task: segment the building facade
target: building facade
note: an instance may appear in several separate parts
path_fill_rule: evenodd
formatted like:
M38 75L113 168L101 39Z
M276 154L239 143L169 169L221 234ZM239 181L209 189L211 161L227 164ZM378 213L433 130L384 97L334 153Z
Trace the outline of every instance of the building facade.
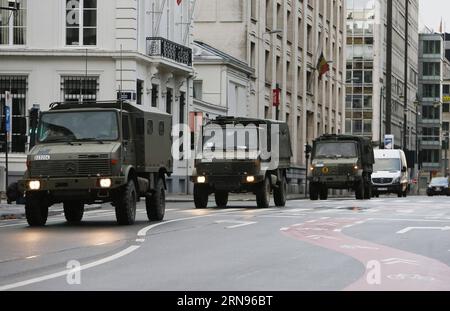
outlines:
M245 63L205 43L199 41L195 41L193 47L195 74L193 78L193 94L194 98L191 112L202 113L205 119L212 119L218 116L243 116L248 115L251 77L254 76L254 70Z
M418 0L413 0L393 1L392 58L392 98L391 111L392 109L391 133L386 133L386 116L387 28L387 0L347 0L347 39L346 106L345 123L346 133L368 137L380 145L384 140L384 134L394 134L396 148L411 150L416 150L417 118L418 65ZM405 35L406 25L405 20L406 2L408 1L408 36ZM405 106L405 87L407 87L407 103ZM405 77L405 60L408 69ZM407 39L407 50L404 46Z
M146 0L19 0L19 11L0 10L0 101L4 104L5 91L11 91L13 99L12 143L10 149L10 180L20 177L25 169L25 154L28 149L27 132L28 109L34 105L39 105L41 110L47 110L50 103L60 101L116 100L120 91L127 100L145 110L155 107L172 114L174 124L187 119L189 105L192 101L192 49L191 23L193 0L174 1ZM175 192L186 191L188 183L185 161L176 161L174 174L168 182L169 190ZM8 0L0 0L0 7L8 7ZM0 165L4 165L4 157L1 156ZM5 135L1 133L0 138L5 142Z
M247 115L252 117L277 119L287 121L291 131L294 166L305 169L306 160L303 146L318 136L325 133L344 133L344 126L345 60L344 56L345 40L345 1L314 0L251 0L247 1L235 0L198 0L195 13L194 38L215 47L246 63L256 71L251 81ZM331 69L319 80L317 66L322 52ZM274 104L274 93L280 97L279 107Z
M449 171L449 160L448 145L450 126L450 63L446 56L446 35L430 31L429 32L420 34L420 83L419 87L420 101L422 107L420 144L422 167L422 183L428 182L432 177L437 175L442 176L448 175Z

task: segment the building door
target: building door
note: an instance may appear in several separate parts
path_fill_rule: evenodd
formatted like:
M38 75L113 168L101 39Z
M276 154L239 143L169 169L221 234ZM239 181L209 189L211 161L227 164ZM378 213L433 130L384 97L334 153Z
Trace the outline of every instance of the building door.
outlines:
M12 133L11 152L16 153L25 153L27 149L27 129L26 112L27 76L4 76L0 75L0 107L2 114L0 140L1 143L0 148L0 152L5 153L5 143L6 139L5 130L5 92L8 91L12 94Z

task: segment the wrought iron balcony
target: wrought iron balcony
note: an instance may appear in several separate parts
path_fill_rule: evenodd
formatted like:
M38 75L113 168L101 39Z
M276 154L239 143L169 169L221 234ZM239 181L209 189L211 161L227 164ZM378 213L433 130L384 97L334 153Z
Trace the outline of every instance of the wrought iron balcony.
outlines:
M192 49L161 37L147 37L147 54L150 56L160 56L164 58L170 59L178 63L183 64L188 66L192 66Z

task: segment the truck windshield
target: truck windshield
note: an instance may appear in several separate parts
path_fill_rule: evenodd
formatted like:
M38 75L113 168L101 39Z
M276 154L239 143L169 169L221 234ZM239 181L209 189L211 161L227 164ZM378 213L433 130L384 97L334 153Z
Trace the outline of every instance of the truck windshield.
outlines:
M356 144L352 142L329 142L325 143L317 143L315 153L315 158L353 158L357 157L357 153Z
M119 139L117 114L113 111L84 111L82 112L67 112L43 113L38 130L38 139L40 143L51 142L56 142L89 141L95 140L102 141L111 141Z
M219 131L216 126L216 128L210 130L210 129L205 128L203 140L204 143L203 148L206 151L227 151L240 150L249 151L258 150L258 130L256 127L248 128L223 128Z
M385 159L376 159L374 165L374 170L375 172L386 171L397 171L401 170L400 165L400 160L398 159L390 158L392 159L387 158Z

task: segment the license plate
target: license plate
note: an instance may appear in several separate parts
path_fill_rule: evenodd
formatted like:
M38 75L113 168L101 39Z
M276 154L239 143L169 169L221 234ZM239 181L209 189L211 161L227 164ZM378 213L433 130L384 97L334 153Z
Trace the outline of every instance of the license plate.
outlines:
M378 188L379 191L388 191L388 188Z
M443 190L440 188L436 188L437 193L438 192L441 192Z

